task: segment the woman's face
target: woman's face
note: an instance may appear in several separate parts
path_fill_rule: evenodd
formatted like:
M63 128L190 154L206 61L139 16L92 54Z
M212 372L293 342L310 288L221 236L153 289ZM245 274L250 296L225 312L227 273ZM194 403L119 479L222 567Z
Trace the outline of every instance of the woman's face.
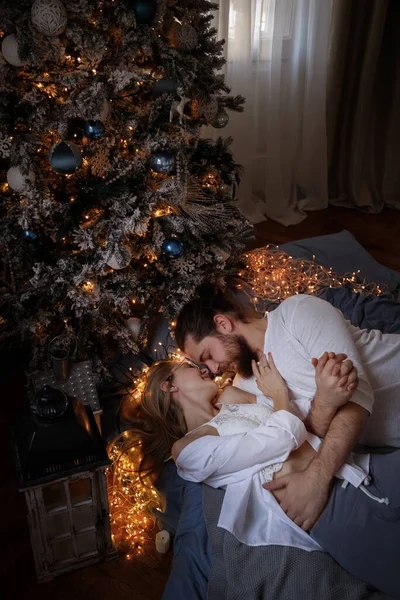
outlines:
M218 392L218 384L211 379L207 368L201 369L184 362L177 366L173 372L172 384L177 387L179 391L183 392L187 395L191 395L195 393L200 393L203 399L205 395L210 395L210 400Z

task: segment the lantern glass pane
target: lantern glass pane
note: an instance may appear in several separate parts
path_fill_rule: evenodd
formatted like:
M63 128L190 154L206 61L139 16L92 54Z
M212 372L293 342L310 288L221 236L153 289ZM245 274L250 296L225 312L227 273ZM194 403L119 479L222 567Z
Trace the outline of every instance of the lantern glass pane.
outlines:
M48 515L46 520L47 522L47 528L48 536L52 539L70 534L70 525L69 516L68 512L59 512L57 513Z
M97 553L97 544L96 533L95 529L90 531L83 532L77 534L76 539L78 551L79 556Z
M42 493L43 501L46 511L50 512L67 508L67 504L64 485L63 483L55 483L50 485L49 485L42 488Z
M95 528L95 522L93 508L92 504L82 506L78 507L73 510L73 519L74 527L76 531L80 531L84 529Z
M91 501L92 495L91 478L81 478L69 482L70 495L72 506L80 503L85 502Z
M73 544L71 538L65 538L53 541L51 545L52 547L53 557L55 562L60 562L74 558Z

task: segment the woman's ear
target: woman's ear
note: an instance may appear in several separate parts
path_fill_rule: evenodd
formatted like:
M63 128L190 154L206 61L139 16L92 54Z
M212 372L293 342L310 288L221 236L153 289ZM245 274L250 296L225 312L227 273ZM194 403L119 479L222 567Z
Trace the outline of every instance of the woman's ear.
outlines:
M216 328L217 332L222 334L231 333L233 333L232 332L234 328L234 324L232 320L230 318L223 314L216 314L214 317L214 321Z
M169 385L170 385L168 381L165 381L160 384L160 389L164 392L165 392L169 391Z
M160 388L163 392L167 392L169 391L171 393L176 392L178 391L178 387L172 385L172 387L168 381L165 381L161 383Z

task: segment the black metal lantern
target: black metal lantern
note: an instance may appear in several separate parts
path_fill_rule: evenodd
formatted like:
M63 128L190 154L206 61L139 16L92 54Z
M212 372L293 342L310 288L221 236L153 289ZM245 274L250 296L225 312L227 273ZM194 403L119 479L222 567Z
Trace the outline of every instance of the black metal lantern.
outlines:
M82 404L79 400L70 397L62 390L45 386L31 398L31 412L22 416L14 430L14 453L18 476L19 490L24 491L28 509L28 521L38 581L46 581L57 575L116 555L111 538L105 470L109 462L104 442L96 425L91 408Z

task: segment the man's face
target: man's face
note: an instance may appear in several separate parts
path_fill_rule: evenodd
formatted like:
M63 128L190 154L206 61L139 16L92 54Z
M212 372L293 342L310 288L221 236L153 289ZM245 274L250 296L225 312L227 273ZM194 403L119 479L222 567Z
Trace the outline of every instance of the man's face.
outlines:
M187 336L184 352L198 364L206 364L212 373L216 374L224 372L235 372L245 378L253 376L251 364L252 359L257 360L257 356L252 350L244 337L236 334L228 333L230 334L218 334L214 336L207 336L200 342L196 343L191 336Z

